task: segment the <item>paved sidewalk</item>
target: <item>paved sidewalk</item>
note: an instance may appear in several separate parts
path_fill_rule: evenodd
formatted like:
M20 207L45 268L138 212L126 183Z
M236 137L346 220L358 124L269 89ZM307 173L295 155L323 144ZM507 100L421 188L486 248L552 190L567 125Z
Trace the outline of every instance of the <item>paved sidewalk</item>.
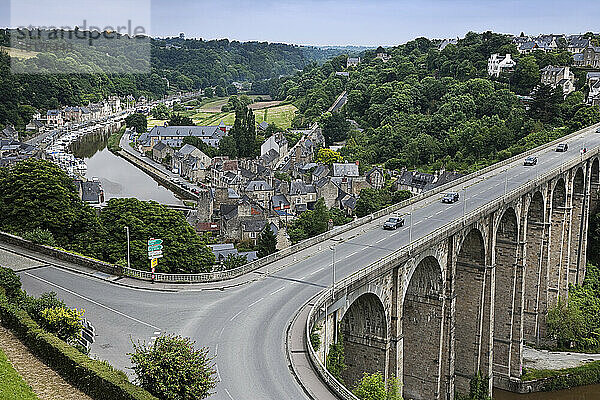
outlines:
M587 363L600 360L600 354L595 354L568 352L556 352L545 350L538 350L525 346L523 351L524 363L524 368L543 369L550 369L554 370L567 368L571 368L583 365Z
M307 353L307 347L305 331L306 321L312 302L309 302L298 312L289 327L286 342L288 359L292 372L309 397L314 400L337 400L338 398L320 378L312 366Z

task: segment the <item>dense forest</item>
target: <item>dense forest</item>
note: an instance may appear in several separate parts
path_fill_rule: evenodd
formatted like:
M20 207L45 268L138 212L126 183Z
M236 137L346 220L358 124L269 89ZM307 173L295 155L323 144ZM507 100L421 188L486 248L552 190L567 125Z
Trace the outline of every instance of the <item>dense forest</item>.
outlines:
M10 123L22 129L36 110L45 110L67 105L81 105L97 101L112 95L158 98L170 92L196 90L216 86L221 93L234 81L258 81L295 73L313 61L321 61L326 57L339 53L343 49L323 49L275 43L245 42L222 40L182 39L150 39L146 47L134 39L118 41L96 40L93 46L87 46L76 41L68 41L70 48L66 51L56 45L50 53L29 53L34 57L12 58L5 51L0 51L0 126ZM0 30L0 47L11 47L11 36L18 34L7 30ZM144 52L150 50L150 61ZM11 71L26 72L16 74Z
M577 90L564 99L561 93L548 87L538 88L541 68L547 65L570 65L573 57L566 51L551 53L536 52L527 56L519 56L509 36L488 32L481 34L469 33L455 45L449 45L439 52L437 42L422 38L385 50L392 58L386 63L374 56L380 50L366 51L359 66L349 68L349 78L335 73L346 70L346 57L339 56L321 65L312 64L294 76L262 82L263 88L276 98L291 100L300 110L294 122L295 126L302 126L319 119L325 127L336 116L322 115L344 89L348 94L348 102L342 111L345 118L355 120L365 131L353 131L341 123L325 132L326 139L330 136L336 141L347 140L342 153L347 160L360 161L362 169L373 164L384 164L389 168L417 168L428 171L442 168L469 171L523 151L600 120L598 109L584 106L584 79L577 79ZM487 76L487 61L491 53L511 53L519 62L514 72L492 80ZM520 95L532 96L526 102Z

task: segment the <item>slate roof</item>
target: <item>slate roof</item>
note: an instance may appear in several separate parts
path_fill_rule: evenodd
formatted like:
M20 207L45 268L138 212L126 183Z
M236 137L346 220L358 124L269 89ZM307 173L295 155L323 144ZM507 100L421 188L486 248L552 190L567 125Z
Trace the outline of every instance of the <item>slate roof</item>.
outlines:
M289 194L292 195L301 195L309 193L316 193L315 187L312 185L305 184L303 181L299 180L295 180L291 182Z
M163 151L168 146L163 142L161 141L154 145L153 149L159 151Z
M259 180L255 181L250 181L246 187L245 190L246 192L263 191L268 191L273 189L266 181L262 180Z
M253 220L249 221L245 221L241 223L242 227L243 232L261 232L264 228L267 222L264 220Z
M91 181L87 181L85 182L81 182L82 195L82 199L84 202L99 203L101 202L102 189L99 182Z
M258 128L262 130L266 130L269 126L269 125L266 121L262 121L258 126Z
M288 206L290 205L290 202L289 202L284 194L278 194L273 196L272 195L271 202L273 206L273 207Z
M359 168L357 164L353 163L333 163L333 175L337 177L343 176L352 177L359 177Z

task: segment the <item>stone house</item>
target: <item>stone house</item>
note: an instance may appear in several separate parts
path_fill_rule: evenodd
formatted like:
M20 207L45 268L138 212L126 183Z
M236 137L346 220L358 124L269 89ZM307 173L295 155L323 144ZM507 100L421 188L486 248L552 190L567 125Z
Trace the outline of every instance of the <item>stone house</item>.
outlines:
M348 56L346 68L354 67L359 65L361 61L360 57L349 57Z
M172 157L174 153L173 149L167 145L163 142L159 142L153 146L152 153L152 159L158 162L163 162L164 159L169 155Z
M54 109L55 110L48 110L46 114L46 119L47 123L49 126L58 127L62 126L64 124L63 115L62 117L62 112L63 111Z
M573 73L568 66L561 67L559 66L553 66L549 65L541 70L541 83L556 88L560 87L565 97L570 93L575 90L575 77Z
M373 189L380 189L384 187L385 183L385 172L379 167L373 167L365 176L367 181Z
M300 179L291 181L289 191L287 195L291 204L293 211L297 214L313 208L317 200L317 192L313 184L307 184Z
M316 189L318 198L323 198L326 206L329 208L336 206L336 200L338 197L340 190L338 186L328 177L324 177L314 182L314 186Z
M586 78L586 83L589 89L588 95L586 100L587 104L591 105L596 106L600 105L600 72L588 72Z
M255 181L250 181L244 190L245 194L253 200L257 202L260 206L264 208L269 207L269 203L271 199L274 194L274 190L270 184L263 180L253 180Z

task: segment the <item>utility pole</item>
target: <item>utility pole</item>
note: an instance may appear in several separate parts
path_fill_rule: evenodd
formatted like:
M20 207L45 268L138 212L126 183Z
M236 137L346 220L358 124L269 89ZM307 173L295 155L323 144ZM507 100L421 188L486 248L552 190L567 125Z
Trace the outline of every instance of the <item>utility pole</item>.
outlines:
M126 226L124 228L126 232L127 240L127 265L129 269L130 267L130 239L129 228L130 227Z

